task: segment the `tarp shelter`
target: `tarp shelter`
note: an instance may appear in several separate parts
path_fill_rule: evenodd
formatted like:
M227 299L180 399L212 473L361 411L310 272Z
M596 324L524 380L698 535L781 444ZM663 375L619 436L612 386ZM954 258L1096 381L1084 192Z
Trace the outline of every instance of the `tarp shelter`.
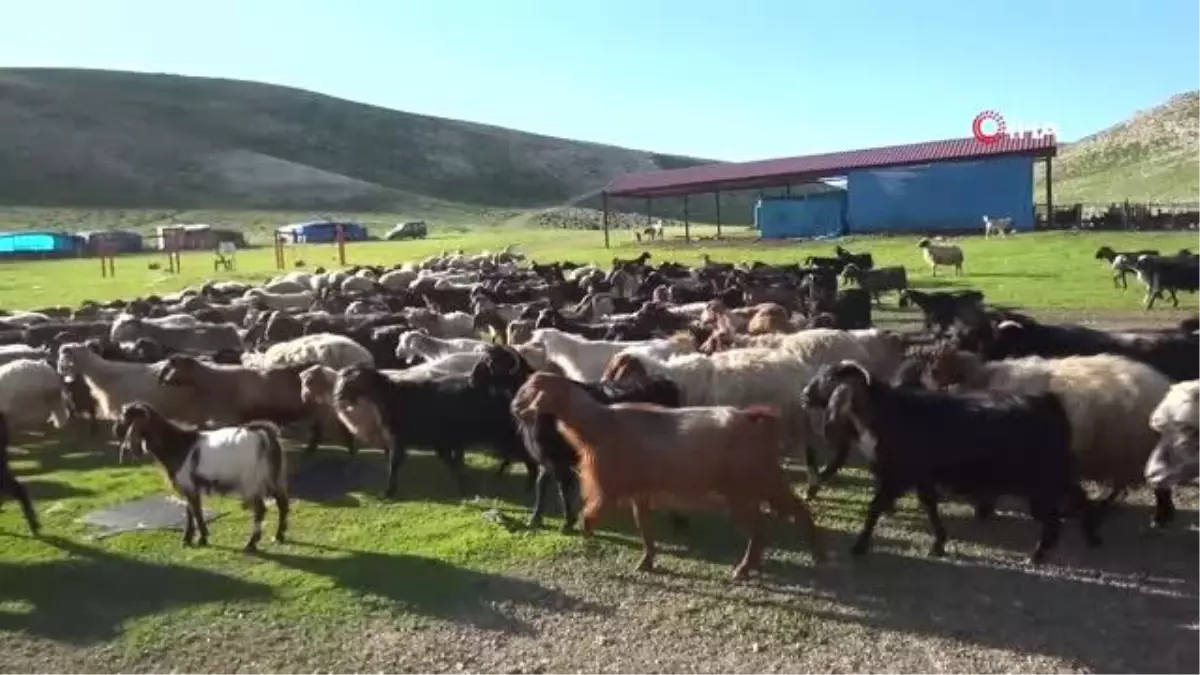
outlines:
M294 243L331 243L336 241L338 225L342 226L346 241L365 241L368 237L366 228L356 222L334 221L314 221L285 225L277 228L277 232L287 241Z
M16 232L12 233L0 233L0 256L14 257L19 256L58 256L62 257L76 255L81 247L81 240L73 235L60 232Z

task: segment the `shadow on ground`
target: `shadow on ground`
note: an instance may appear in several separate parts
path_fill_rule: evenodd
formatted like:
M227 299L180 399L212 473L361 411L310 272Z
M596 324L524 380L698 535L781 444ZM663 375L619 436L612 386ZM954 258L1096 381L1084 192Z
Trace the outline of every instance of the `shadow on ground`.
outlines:
M114 639L123 632L123 624L130 620L185 606L236 601L268 601L274 594L269 587L190 567L149 563L86 546L58 537L44 537L43 541L71 555L71 559L32 563L0 562L0 631L18 631L75 644L88 644Z
M605 608L578 600L564 593L530 581L462 568L440 560L403 554L344 549L306 542L292 542L299 547L309 549L314 555L296 555L274 551L259 552L260 557L285 567L329 578L339 586L361 596L363 602L378 609L395 613L408 612L423 616L468 623L477 628L527 635L533 634L530 627L496 608L495 603L512 603L562 611L608 612Z

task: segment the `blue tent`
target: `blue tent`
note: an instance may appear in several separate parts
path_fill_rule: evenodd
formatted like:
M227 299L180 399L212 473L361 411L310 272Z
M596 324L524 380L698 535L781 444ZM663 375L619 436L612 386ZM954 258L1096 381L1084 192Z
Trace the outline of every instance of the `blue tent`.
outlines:
M28 255L65 256L76 254L81 244L77 237L65 233L55 232L16 232L12 233L0 233L0 256L24 256Z
M312 221L308 222L291 224L277 228L277 232L294 243L331 243L336 241L337 229L340 224L344 232L346 241L364 241L368 239L367 229L358 223L345 221Z

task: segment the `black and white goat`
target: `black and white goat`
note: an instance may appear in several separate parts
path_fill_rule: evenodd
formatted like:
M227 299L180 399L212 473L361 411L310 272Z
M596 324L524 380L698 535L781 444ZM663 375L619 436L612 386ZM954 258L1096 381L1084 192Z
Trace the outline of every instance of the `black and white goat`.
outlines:
M1200 281L1200 263L1194 255L1184 255L1169 256L1171 257L1142 255L1132 264L1139 278L1147 287L1145 298L1145 309L1152 309L1154 300L1165 292L1169 295L1175 309L1179 306L1177 291L1197 292Z
M8 455L9 443L9 424L5 415L0 412L0 493L10 495L20 503L29 530L36 537L40 531L40 524L31 499L26 489L17 479L11 468Z
M1095 254L1094 259L1106 261L1112 271L1114 288L1119 284L1122 289L1127 288L1126 274L1137 273L1132 264L1142 255L1159 255L1159 251L1155 249L1145 249L1134 251L1117 251L1106 245L1100 247Z
M1027 497L1033 517L1042 524L1042 533L1029 561L1038 564L1058 541L1061 525L1059 506L1066 500L1081 511L1082 530L1089 545L1098 545L1095 510L1081 488L1070 447L1070 425L1061 401L1053 393L1033 396L984 393L951 394L896 387L875 380L854 361L827 366L804 388L805 407L825 410L828 425L853 429L858 450L868 459L876 487L862 530L851 551L857 555L866 554L879 516L893 510L896 501L914 487L935 535L930 555L944 556L947 536L938 513L939 489L985 502L1004 494Z
M122 441L121 453L134 448L139 454L150 453L161 467L172 485L187 502L187 519L182 541L183 545L190 546L198 529L200 547L208 544L208 533L201 502L201 493L238 494L253 511L253 527L251 535L244 547L245 552L255 552L262 535L262 525L266 511L265 497L274 499L279 515L275 541L282 543L285 539L289 506L286 484L285 459L278 428L272 422L258 421L205 431L182 428L161 415L149 403L135 402L124 405L115 428L116 434Z

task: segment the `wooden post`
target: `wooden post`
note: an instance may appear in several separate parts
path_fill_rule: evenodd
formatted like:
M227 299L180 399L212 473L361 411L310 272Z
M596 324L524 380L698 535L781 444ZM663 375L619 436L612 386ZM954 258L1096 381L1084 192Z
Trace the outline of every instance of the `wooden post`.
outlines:
M609 222L608 213L608 194L606 191L602 193L602 222L604 233L604 240L606 249L610 248Z
M275 258L277 269L282 270L286 267L284 242L283 241L283 236L280 232L276 231L274 235Z
M652 198L648 197L646 199L646 222L648 228L652 225L651 219L652 205Z
M99 241L97 248L100 257L101 267L101 274L102 278L115 277L115 263L112 244L106 241Z
M1128 230L1130 221L1129 216L1129 202L1127 198L1123 203L1122 211L1123 219L1123 229Z
M344 227L341 223L336 226L336 241L339 261L339 265L343 267L346 265L345 254L345 234Z
M717 232L716 236L718 240L721 239L721 194L719 190L714 193L715 199L715 209Z
M690 228L689 205L689 200L688 195L685 194L683 198L683 210L685 229L685 243L690 243Z
M790 198L791 196L791 191L792 187L790 183L786 185L785 193L785 197Z
M1046 174L1046 182L1045 186L1047 206L1047 229L1053 229L1054 225L1054 209L1053 200L1052 177L1052 158L1048 156L1045 160Z

